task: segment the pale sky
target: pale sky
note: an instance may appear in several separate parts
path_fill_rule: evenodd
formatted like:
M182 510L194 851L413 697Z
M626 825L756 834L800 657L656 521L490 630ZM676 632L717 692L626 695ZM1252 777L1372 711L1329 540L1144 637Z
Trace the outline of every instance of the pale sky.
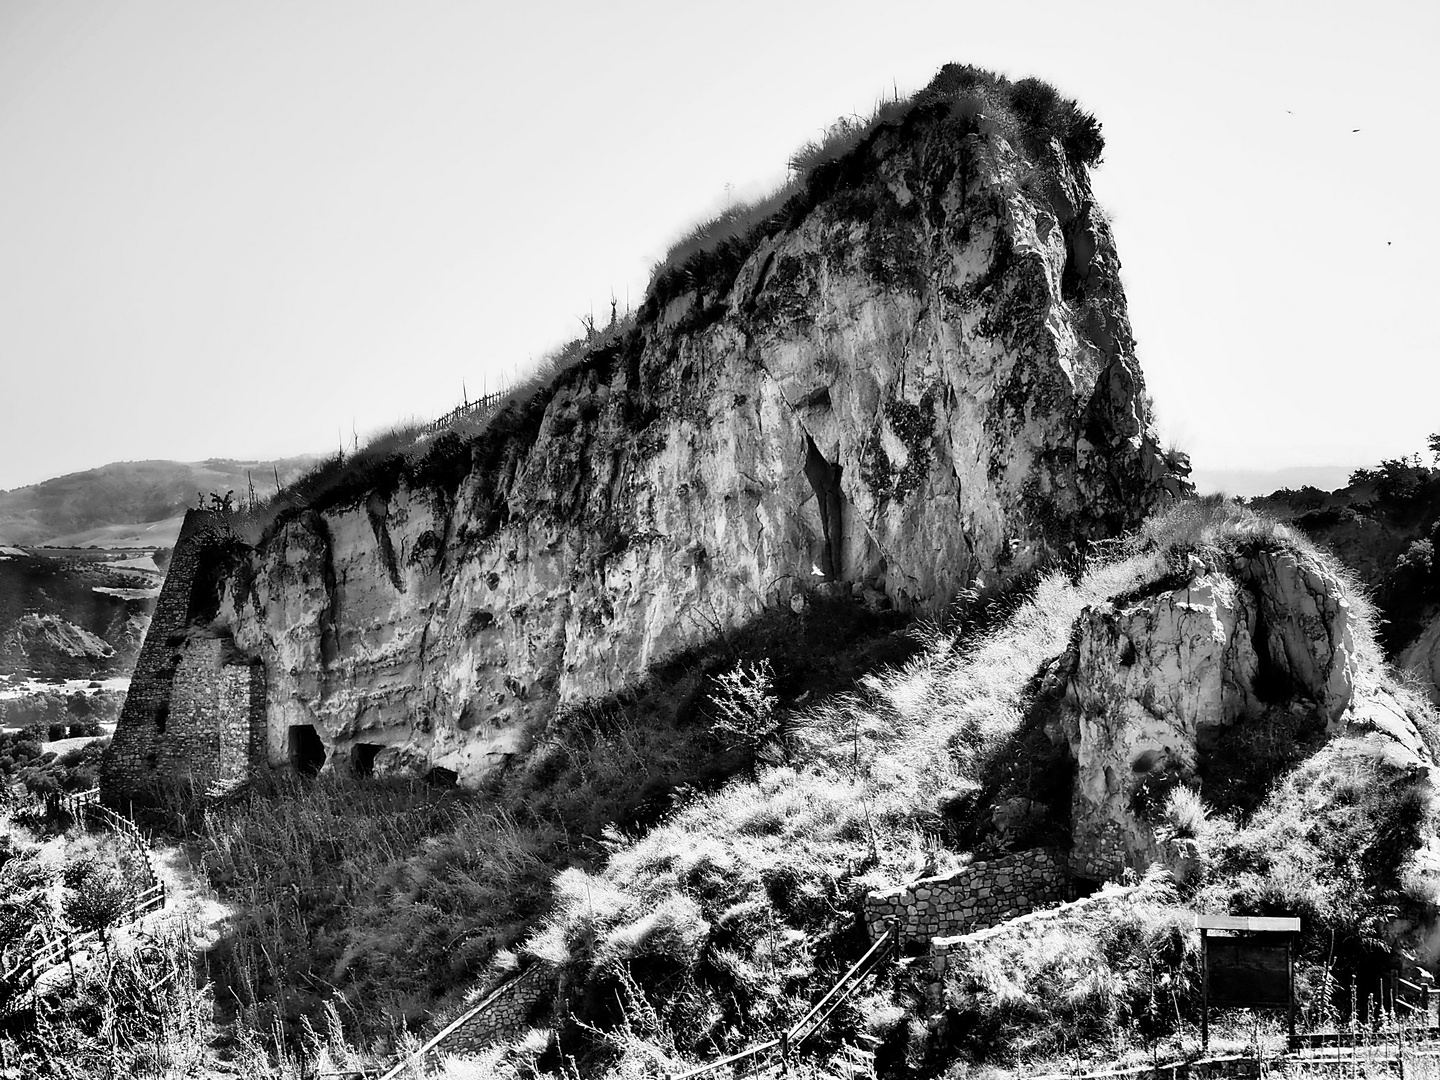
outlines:
M651 266L682 231L736 196L756 195L782 181L789 152L844 113L868 114L877 97L919 89L948 60L1047 79L1100 118L1108 145L1094 185L1113 222L1142 363L1166 435L1208 469L1366 463L1420 449L1440 424L1440 385L1432 313L1440 277L1438 5L1432 2L944 2L507 3L347 0L0 0L0 489L120 459L274 456L331 450L343 434L449 410L462 391L497 385L581 330L580 315L607 316L610 293L638 304Z

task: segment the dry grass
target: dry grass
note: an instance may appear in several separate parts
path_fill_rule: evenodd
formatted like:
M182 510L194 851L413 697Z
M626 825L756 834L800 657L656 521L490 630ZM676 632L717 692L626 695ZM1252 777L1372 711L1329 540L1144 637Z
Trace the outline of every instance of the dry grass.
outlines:
M349 1023L365 1042L430 1013L438 997L482 973L497 947L517 940L546 897L560 831L541 821L520 822L485 800L412 782L355 781L344 777L324 777L314 782L280 781L278 789L205 814L198 841L200 864L221 898L239 907L221 974L239 1002L276 1016L293 1034L304 1017L314 1017L339 986L351 1004ZM269 1031L270 1014L255 1025Z
M859 894L933 870L932 834L941 797L980 784L988 755L1019 731L1033 703L1037 673L1066 648L1075 619L1087 604L1162 587L1195 556L1212 561L1265 549L1314 550L1303 538L1239 505L1211 498L1179 505L1093 560L1078 585L1060 573L1044 577L998 626L976 633L963 623L931 629L924 654L908 664L861 680L856 690L831 698L798 719L793 760L804 765L763 768L752 782L737 781L682 805L651 831L618 848L600 873L567 872L547 926L526 947L596 994L626 970L647 973L643 983L665 987L650 998L663 1029L687 1057L726 1052L789 1021L856 947L844 929ZM1335 802L1356 804L1337 816L1337 846L1392 867L1415 841L1413 805L1384 801L1395 788L1383 778L1358 775L1350 795L1305 782L1303 769L1261 815L1240 851L1289 849L1328 894L1325 926L1357 926L1388 911L1380 879L1346 876L1313 838L1283 830L1285 800L1310 792L1301 814L1316 818ZM1097 945L1075 953L1108 958L1081 981L1095 993L1069 1001L1076 1033L1090 1024L1114 1037L1135 1009L1130 976L1143 969L1148 937L1113 925L1093 941L1129 942L1123 949ZM1237 854L1217 878L1244 896L1308 874L1248 869ZM1390 686L1367 631L1362 598L1359 649L1375 686ZM1208 836L1201 806L1176 807L1177 827ZM684 912L657 943L653 919L658 911ZM1006 1054L1017 1047L1000 1038L992 1051ZM1040 984L1059 986L1066 980L1036 974ZM708 925L709 946L691 954ZM1047 998L1029 994L1043 1013Z
M789 716L788 760L705 792L677 788L660 819L633 822L630 836L612 827L648 770L676 770L678 742L642 734L643 719L583 708L541 736L533 767L475 797L423 788L332 780L293 787L206 815L202 843L207 871L226 896L249 909L237 924L232 967L251 1031L268 1031L271 1008L305 1044L302 1017L317 1017L337 986L365 1016L344 1014L361 1044L427 1012L442 992L476 976L544 912L522 950L562 971L571 1015L560 1032L567 1075L643 1076L739 1048L790 1023L862 947L853 926L860 895L934 869L938 806L949 794L981 785L990 756L1021 730L1035 705L1036 675L1067 648L1075 620L1086 605L1163 586L1193 555L1216 559L1266 546L1307 546L1289 531L1230 502L1199 500L1179 506L1093 558L1078 584L1065 574L1046 575L990 619L973 605L942 626L928 627L920 654ZM958 978L951 992L989 1026L985 1049L953 1032L931 1041L937 1075L960 1055L1063 1059L1077 1041L1111 1053L1127 1024L1162 1024L1163 1009L1141 993L1165 975L1174 989L1170 1011L1184 1011L1192 956L1176 947L1174 898L1157 894L1128 914L1056 929ZM1339 744L1330 757L1312 757L1246 825L1204 819L1199 806L1174 807L1175 826L1202 835L1221 852L1215 886L1248 903L1303 904L1336 927L1375 917L1395 885L1362 869L1392 865L1426 821L1402 790L1350 761ZM868 1024L894 1029L914 1013L903 994L845 1011L829 1051ZM445 1065L451 1077L532 1075L540 1046ZM1371 689L1393 690L1383 666L1364 650ZM1301 829L1317 819L1336 828L1333 850ZM1347 848L1361 870L1348 876L1338 860ZM578 776L584 805L563 798ZM565 834L587 812L586 837ZM344 1039L322 1051L339 1062ZM605 803L608 786L632 793Z

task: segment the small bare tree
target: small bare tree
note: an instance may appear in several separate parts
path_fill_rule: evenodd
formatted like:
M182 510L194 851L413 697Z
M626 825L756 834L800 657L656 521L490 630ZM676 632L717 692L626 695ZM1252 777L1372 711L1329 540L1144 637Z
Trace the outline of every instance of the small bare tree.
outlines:
M714 677L715 688L709 698L710 730L723 741L746 751L753 773L767 747L783 740L782 723L773 689L773 671L767 658L752 665L741 660L733 669Z

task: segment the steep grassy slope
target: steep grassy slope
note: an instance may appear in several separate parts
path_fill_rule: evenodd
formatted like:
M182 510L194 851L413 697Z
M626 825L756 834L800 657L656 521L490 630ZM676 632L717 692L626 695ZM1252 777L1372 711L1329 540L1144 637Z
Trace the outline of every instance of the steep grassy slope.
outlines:
M552 1043L484 1055L477 1075L500 1075L528 1060L544 1072L629 1077L738 1049L792 1021L864 946L855 911L863 892L964 862L993 799L1019 793L1063 807L1069 774L1046 763L1059 747L1043 737L1045 684L1086 605L1169 586L1189 559L1260 550L1311 550L1294 532L1214 499L1177 507L1075 574L1050 574L1008 598L962 605L947 624L926 626L918 654L874 666L902 642L874 626L873 645L823 667L824 639L808 654L782 651L800 619L770 636L657 680L650 696L568 715L538 733L527 763L473 795L404 782L336 777L252 793L244 802L203 810L178 804L210 880L240 911L233 939L209 960L218 1000L241 1003L242 1031L269 1032L278 1013L304 1046L302 1017L323 1028L329 1001L358 1048L417 1024L489 965L498 976L519 964L544 963L561 972L565 1006ZM1164 809L1170 828L1195 840L1209 874L1186 891L1155 881L1024 938L1002 937L946 974L943 1009L927 1006L923 983L896 973L844 1011L816 1050L822 1058L862 1032L878 1039L876 1065L884 1076L930 1076L971 1063L1022 1074L1082 1052L1092 1064L1132 1055L1194 1022L1196 958L1185 924L1191 907L1302 913L1306 927L1301 979L1306 1016L1334 1008L1333 981L1363 968L1375 938L1414 927L1413 942L1434 920L1437 881L1420 852L1437 835L1432 792L1425 772L1390 763L1384 737L1362 724L1304 746L1269 728L1230 750L1232 762L1273 754L1272 768L1237 769L1228 786L1207 775L1204 803ZM714 741L725 701L742 709L775 709L784 720L752 761ZM1433 714L1394 683L1363 632L1356 700L1388 694L1431 739ZM783 686L713 677L737 666L752 673L769 652ZM846 667L874 668L845 689ZM359 1060L333 1045L326 1060Z
M1018 765L1012 750L1038 700L1039 676L1065 649L1082 606L1173 579L1174 567L1194 553L1306 546L1297 535L1231 506L1211 502L1188 505L1151 523L1114 558L1098 562L1077 584L1057 575L1047 578L998 625L977 635L939 633L921 658L805 715L790 760L680 807L655 829L619 847L599 874L570 871L559 878L549 924L525 948L565 973L569 1004L579 1019L602 1030L620 1021L614 1002L637 992L645 1001L629 1012L654 1018L645 1040L626 1043L617 1076L650 1061L720 1054L792 1019L860 947L852 931L854 905L863 890L912 876L952 857L929 838L941 830L942 807ZM1354 966L1381 926L1398 917L1418 925L1433 920L1436 880L1419 853L1436 833L1429 778L1388 760L1364 727L1330 740L1250 797L1254 812L1233 811L1206 841L1214 875L1196 902L1263 911L1299 911L1306 917L1306 958ZM1059 1038L984 1019L994 1000L972 1018L933 1028L902 985L893 1004L912 1020L890 1023L893 1037L933 1064L955 1056L1017 1061L1022 1046L1039 1055L1061 1051ZM1429 708L1391 683L1372 640L1365 640L1362 693L1394 693L1425 732L1434 731ZM1132 1014L1135 1005L1101 993L1075 1017L1114 1039ZM583 1025L561 1031L567 1053L582 1047L604 1059L616 1049ZM1070 994L1057 969L1036 984L1036 1023L1047 996ZM1106 963L1121 965L1147 938L1121 935Z

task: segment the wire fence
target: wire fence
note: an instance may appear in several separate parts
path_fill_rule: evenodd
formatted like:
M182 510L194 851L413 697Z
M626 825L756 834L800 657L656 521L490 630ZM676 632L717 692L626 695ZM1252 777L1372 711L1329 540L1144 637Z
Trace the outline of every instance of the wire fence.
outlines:
M475 401L468 401L445 414L422 429L424 435L431 435L448 429L456 423L462 420L482 419L497 409L506 395L502 390L483 395Z
M96 943L103 943L105 931L134 923L151 912L163 909L166 903L166 886L158 877L148 841L132 821L100 804L98 788L84 792L50 797L42 801L46 811L56 808L66 810L77 823L84 824L87 818L97 820L124 837L139 858L145 887L109 921L104 931L64 932L27 953L12 966L0 973L0 985L7 1001L15 1001L34 986L45 973L64 963Z

